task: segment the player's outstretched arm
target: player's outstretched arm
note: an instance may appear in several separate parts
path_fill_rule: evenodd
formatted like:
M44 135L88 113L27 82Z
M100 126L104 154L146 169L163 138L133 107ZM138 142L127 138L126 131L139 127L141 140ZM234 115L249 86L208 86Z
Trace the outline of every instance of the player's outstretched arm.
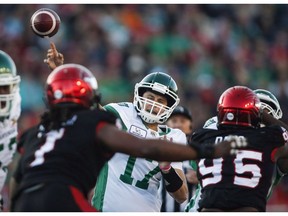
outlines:
M285 145L278 148L273 151L271 155L272 160L276 162L279 170L282 174L288 174L288 143L285 144Z
M286 129L287 131L288 129L288 125L286 124L282 121L278 119L277 119L270 114L269 115L266 111L262 111L264 112L261 115L261 119L262 123L266 125L266 126L273 125L278 125Z
M279 174L279 175L283 176L281 175L287 175L288 173L288 158L279 158L277 161L277 166ZM286 152L288 155L288 152L286 148Z
M160 161L176 161L193 160L201 158L207 158L222 157L231 154L237 153L237 150L244 147L248 144L245 139L241 140L234 137L232 137L230 141L224 141L219 143L215 145L200 145L192 143L186 146L184 145L172 143L172 142L163 140L147 139L141 139L119 130L118 128L113 125L109 124L105 124L98 128L97 129L97 137L103 141L104 145L113 151L117 152L121 152L136 157L142 157Z
M288 172L288 140L286 140L286 145L279 148L275 150L272 154L272 160L274 160L277 164L278 169L282 172L280 173L287 174ZM278 125L288 130L288 125L287 125L283 122L282 121L275 118L271 115L266 112L263 112L262 115L262 122L266 125ZM283 135L284 139L286 136L286 138L288 137L288 133L286 132L287 135Z
M225 140L214 145L202 143L201 144L192 142L194 141L189 140L189 145L196 150L198 154L198 158L216 158L223 157L229 155L234 155L238 153L241 149L247 146L247 140L243 137L239 137L235 135L229 135Z

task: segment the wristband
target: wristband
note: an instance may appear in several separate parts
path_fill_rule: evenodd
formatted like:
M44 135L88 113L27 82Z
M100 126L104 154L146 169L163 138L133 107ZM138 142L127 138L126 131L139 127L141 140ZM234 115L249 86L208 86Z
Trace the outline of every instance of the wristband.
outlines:
M193 148L197 153L197 157L200 158L213 158L215 149L215 146L212 144L201 144L190 142L189 141L189 146Z
M167 191L172 193L178 190L183 185L183 181L176 172L174 168L172 167L171 167L169 172L168 173L164 173L161 171L163 177L165 181L165 186Z

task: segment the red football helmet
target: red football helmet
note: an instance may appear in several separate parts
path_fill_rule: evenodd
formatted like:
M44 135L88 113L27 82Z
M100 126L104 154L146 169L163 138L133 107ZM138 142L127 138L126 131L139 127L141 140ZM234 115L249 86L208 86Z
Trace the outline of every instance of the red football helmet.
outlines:
M217 106L218 118L218 125L234 125L250 127L258 127L260 122L260 101L256 94L252 90L247 87L241 86L235 86L228 89L221 95Z
M46 84L46 95L49 106L52 107L59 105L77 105L89 108L95 104L99 103L99 96L97 92L98 86L96 79L90 70L85 67L81 65L75 64L65 64L60 66L53 70L51 74L48 76Z

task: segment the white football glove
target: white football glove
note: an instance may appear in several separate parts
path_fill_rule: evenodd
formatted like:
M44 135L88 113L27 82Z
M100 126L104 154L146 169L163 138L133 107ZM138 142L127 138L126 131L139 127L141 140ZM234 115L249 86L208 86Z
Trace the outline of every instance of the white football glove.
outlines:
M243 148L247 146L247 139L243 136L231 135L226 138L227 141L231 141L231 148L230 153L231 155L235 155L241 151L242 150L238 148Z

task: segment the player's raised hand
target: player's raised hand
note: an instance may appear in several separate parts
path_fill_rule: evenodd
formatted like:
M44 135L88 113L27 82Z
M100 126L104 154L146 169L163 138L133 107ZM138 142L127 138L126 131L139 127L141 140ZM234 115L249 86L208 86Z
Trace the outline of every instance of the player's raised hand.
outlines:
M51 70L53 70L57 67L64 64L64 58L63 54L59 53L56 48L55 44L52 41L50 44L50 49L48 49L47 53L47 57L48 58L44 59L44 63L46 63Z

